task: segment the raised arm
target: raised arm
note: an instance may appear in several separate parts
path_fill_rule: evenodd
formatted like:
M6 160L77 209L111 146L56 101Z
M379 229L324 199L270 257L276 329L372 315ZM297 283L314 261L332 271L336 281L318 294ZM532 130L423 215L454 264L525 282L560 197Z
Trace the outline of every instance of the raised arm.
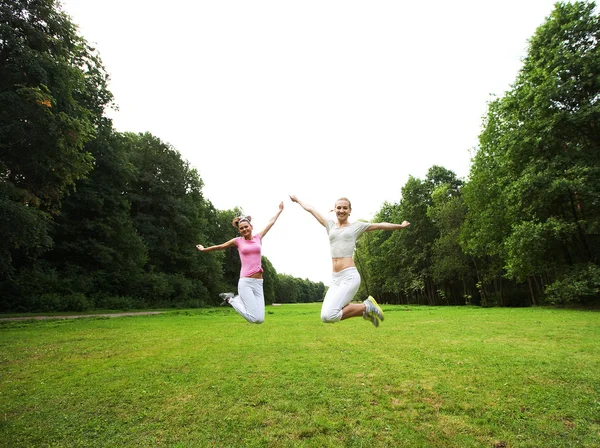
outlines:
M235 239L232 239L228 241L219 245L215 245L207 247L204 247L204 246L200 244L196 245L197 249L202 252L209 252L218 250L222 250L227 248L235 246Z
M407 227L411 224L407 221L404 221L400 224L391 223L385 222L374 222L370 223L370 226L364 231L383 230L399 230Z
M298 199L295 195L290 195L290 199L294 202L299 204L300 206L313 215L318 222L325 227L326 227L326 221L324 217L317 211L311 206Z
M261 240L262 240L277 220L279 216L283 210L284 206L283 201L279 204L279 210L275 216L271 218L271 219L267 224L263 230L259 232L259 233Z

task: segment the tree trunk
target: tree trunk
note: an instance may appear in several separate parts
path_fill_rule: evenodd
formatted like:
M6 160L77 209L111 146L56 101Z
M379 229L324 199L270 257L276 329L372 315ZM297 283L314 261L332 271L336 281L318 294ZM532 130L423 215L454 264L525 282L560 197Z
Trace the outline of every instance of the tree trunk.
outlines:
M590 248L586 233L585 233L580 224L580 220L578 219L577 212L574 199L574 196L577 197L577 194L575 191L574 193L570 195L571 208L573 216L574 216L578 231L581 242L583 246L584 252L586 257L586 261L590 261L592 257L591 252L592 252ZM577 205L581 214L583 215L582 208L581 210L581 205L578 198L577 199Z
M532 286L531 277L528 277L528 281L531 297L531 304L536 307L536 303L534 291Z

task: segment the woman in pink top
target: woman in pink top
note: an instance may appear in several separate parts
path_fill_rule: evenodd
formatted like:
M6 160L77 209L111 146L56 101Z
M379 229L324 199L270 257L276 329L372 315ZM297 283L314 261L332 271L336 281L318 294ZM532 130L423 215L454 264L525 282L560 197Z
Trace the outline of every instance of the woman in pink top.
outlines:
M243 317L249 322L259 324L264 322L265 308L261 259L262 239L272 227L283 210L283 202L281 202L277 213L267 224L264 229L256 234L252 234L253 228L250 215L234 218L232 225L238 229L241 236L232 239L222 244L206 247L199 244L195 247L202 252L207 252L226 249L230 247L237 246L241 261L241 271L238 286L238 295L236 296L232 293L223 293L219 295L227 302Z

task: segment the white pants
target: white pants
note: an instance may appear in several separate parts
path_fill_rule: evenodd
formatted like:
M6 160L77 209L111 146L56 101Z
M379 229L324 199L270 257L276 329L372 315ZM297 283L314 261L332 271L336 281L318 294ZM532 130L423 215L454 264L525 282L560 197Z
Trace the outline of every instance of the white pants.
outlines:
M241 277L238 283L238 295L230 299L229 302L237 312L249 322L259 324L264 323L265 309L265 305L263 289L263 279Z
M350 267L338 272L332 272L332 281L324 299L321 311L321 320L326 323L330 323L339 322L342 317L342 309L351 302L358 290L361 282L361 278L358 270L354 267Z

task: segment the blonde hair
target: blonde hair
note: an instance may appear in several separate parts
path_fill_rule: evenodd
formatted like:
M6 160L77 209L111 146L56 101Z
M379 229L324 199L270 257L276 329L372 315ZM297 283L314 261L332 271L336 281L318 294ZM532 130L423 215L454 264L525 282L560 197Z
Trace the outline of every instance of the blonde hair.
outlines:
M349 199L345 197L341 197L337 199L334 204L341 200L346 201L347 201L350 209L352 209L351 203ZM334 209L330 210L330 212L333 212L335 208L334 206Z
M242 221L247 221L251 226L251 216L238 216L240 217L235 217L232 222L232 226L236 228L239 228L239 223Z
M352 208L351 203L351 202L348 198L344 197L340 197L342 198L339 198L335 201L336 203L341 200L347 201L349 205L349 208Z

